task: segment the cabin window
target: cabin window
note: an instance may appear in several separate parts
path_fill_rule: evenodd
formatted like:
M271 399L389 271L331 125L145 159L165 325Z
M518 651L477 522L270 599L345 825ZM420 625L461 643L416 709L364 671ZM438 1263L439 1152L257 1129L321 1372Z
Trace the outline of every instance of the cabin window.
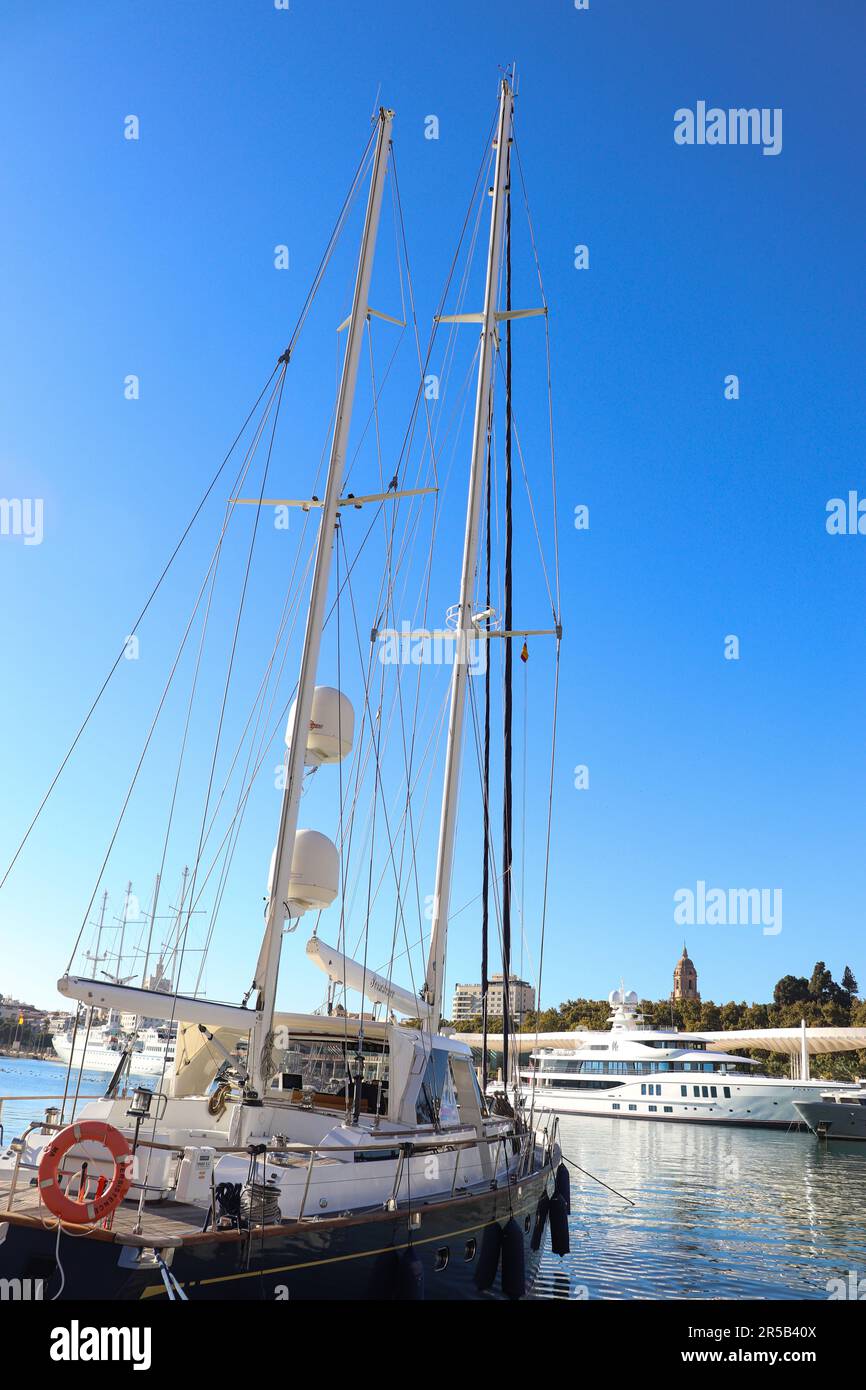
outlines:
M673 1109L673 1106L669 1106L665 1105L663 1109L665 1113L672 1113Z
M486 1117L490 1112L490 1107L482 1092L471 1058L457 1053L451 1053L451 1069L456 1091L457 1108L462 1121L472 1124L476 1123L478 1114Z
M459 1117L455 1089L448 1052L441 1048L434 1048L428 1059L416 1105L416 1119L419 1124L457 1124Z
M449 1260L450 1252L448 1247L443 1247L437 1250L435 1258L434 1269L437 1272L443 1271L447 1267Z
M723 1089L724 1098L730 1098L731 1094L730 1086L724 1086Z
M353 1095L353 1079L361 1067L362 1113L384 1113L387 1109L389 1070L389 1055L386 1043L364 1039L358 1056L358 1039L350 1035L346 1037L290 1037L285 1048L276 1053L277 1081L270 1084L289 1094L306 1089L313 1092L315 1105L345 1107Z
M681 1085L680 1090L683 1097L687 1096L688 1090L687 1085Z
M465 1262L471 1262L475 1257L477 1246L476 1240L474 1238L466 1241L464 1252L464 1258Z

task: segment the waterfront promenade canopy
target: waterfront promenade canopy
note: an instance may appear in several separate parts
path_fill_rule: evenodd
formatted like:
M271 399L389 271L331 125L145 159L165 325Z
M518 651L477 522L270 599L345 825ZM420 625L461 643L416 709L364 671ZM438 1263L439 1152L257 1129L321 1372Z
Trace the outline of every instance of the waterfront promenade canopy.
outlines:
M798 1056L802 1054L803 1028L788 1028L719 1031L694 1029L694 1036L706 1040L712 1051L735 1051L741 1049L758 1049ZM585 1047L590 1039L616 1038L616 1034L605 1031L574 1030L570 1031L519 1034L511 1039L511 1048L516 1047L521 1057L525 1058L537 1048L554 1048L567 1051L576 1051ZM866 1049L866 1027L807 1027L804 1032L808 1055L826 1054ZM482 1034L463 1033L456 1036L474 1048L482 1047ZM502 1034L490 1034L487 1044L492 1051L502 1051ZM671 1036L670 1030L641 1030L654 1037ZM683 1035L683 1045L687 1047L687 1035Z
M760 1049L778 1053L797 1054L801 1052L804 1031L800 1028L733 1030L726 1032L707 1032L698 1035L705 1037L714 1051L735 1051L742 1048ZM808 1027L804 1030L808 1055L817 1055L866 1049L866 1027Z

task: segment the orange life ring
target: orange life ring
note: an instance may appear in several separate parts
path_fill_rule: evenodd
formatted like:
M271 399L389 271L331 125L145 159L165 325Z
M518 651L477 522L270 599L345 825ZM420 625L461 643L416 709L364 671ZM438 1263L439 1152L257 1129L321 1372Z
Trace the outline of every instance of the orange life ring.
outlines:
M125 1197L130 1187L132 1154L126 1139L117 1129L104 1122L92 1120L83 1120L68 1126L59 1132L43 1152L38 1169L38 1183L41 1196L49 1210L60 1219L81 1225L83 1213L89 1222L99 1222L113 1211ZM101 1144L109 1151L114 1162L114 1173L108 1186L100 1193L98 1184L96 1197L90 1202L79 1193L78 1199L69 1196L60 1185L59 1172L63 1159L76 1144L89 1141Z

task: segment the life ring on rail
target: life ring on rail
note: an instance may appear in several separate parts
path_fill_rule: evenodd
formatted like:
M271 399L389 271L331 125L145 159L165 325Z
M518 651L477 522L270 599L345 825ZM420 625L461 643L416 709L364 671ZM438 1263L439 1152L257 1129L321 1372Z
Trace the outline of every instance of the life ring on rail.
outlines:
M90 1120L74 1123L61 1130L44 1151L38 1167L38 1185L43 1202L55 1216L70 1223L99 1222L111 1213L125 1197L130 1187L132 1154L126 1139L117 1129L101 1121ZM90 1141L103 1145L109 1152L114 1162L114 1172L110 1181L101 1192L99 1183L94 1200L87 1200L86 1193L79 1194L78 1198L70 1197L61 1186L59 1178L61 1165L68 1152L77 1144Z

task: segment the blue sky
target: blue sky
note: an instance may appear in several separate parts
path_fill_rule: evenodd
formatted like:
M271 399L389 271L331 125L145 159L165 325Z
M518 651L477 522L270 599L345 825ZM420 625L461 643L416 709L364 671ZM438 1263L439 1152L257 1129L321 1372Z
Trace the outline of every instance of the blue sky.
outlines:
M766 999L782 973L808 973L816 957L866 975L862 609L866 537L827 535L826 501L866 487L862 459L864 194L859 169L864 14L853 0L818 9L804 0L733 0L721 11L680 0L654 6L599 0L576 12L570 0L417 6L293 0L287 14L268 1L67 6L9 1L3 15L2 147L4 307L0 344L0 497L44 499L43 544L0 535L0 725L3 735L0 859L6 863L176 537L286 342L363 143L376 95L397 111L394 136L419 318L427 335L495 105L499 65L519 64L517 131L551 315L563 618L561 711L543 1003L605 994L621 979L647 997L666 994L685 933L707 998ZM126 663L0 897L0 990L48 1005L74 939L148 718L222 513L223 492L179 565L177 594L154 613L138 663ZM267 787L249 813L206 982L213 995L238 998L253 967L277 803ZM280 496L303 492L320 452L335 376L333 313L327 308L289 385L272 478ZM783 109L783 150L771 158L754 146L677 146L673 138L676 109L707 105ZM106 881L116 913L128 877L146 903L156 864L170 743L141 788ZM530 705L527 936L536 951L550 656L534 646ZM782 889L784 927L676 924L673 894L702 880L710 887ZM521 326L515 410L543 495L546 464L543 341L536 323ZM283 560L269 531L243 643L242 686L266 658ZM313 1008L323 996L298 934L285 945L281 1003ZM548 620L525 525L518 532L518 599L527 626ZM477 916L467 909L449 943L449 982L478 978ZM478 838L469 791L454 900L468 903L476 891ZM515 205L516 296L535 303L532 266ZM459 542L467 457L463 447L446 504ZM398 446L411 396L391 397L386 448ZM446 535L441 602L457 587L456 543ZM341 313L351 269L351 236L331 289ZM197 825L192 796L179 826L193 852ZM393 304L398 289L383 259L376 290ZM273 246L289 245L290 270L274 270ZM573 529L575 505L590 506L590 530ZM141 139L123 140L127 114L140 116ZM123 399L127 374L140 376L140 400ZM575 245L589 246L589 270L574 269ZM589 789L573 788L575 765L589 766ZM724 659L727 635L740 638L740 660ZM725 400L724 379L739 376L740 399ZM423 138L428 115L439 117L439 140ZM178 845L171 880L188 857ZM325 818L326 794L310 803Z

